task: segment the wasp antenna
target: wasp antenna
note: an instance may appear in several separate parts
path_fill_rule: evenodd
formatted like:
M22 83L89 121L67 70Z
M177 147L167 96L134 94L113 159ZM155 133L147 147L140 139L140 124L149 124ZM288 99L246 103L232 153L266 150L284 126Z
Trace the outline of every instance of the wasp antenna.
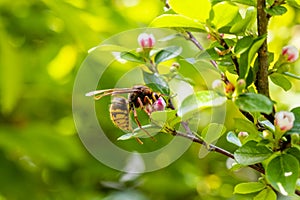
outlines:
M93 91L86 93L85 96L93 96L99 93L99 91Z
M138 138L136 138L136 141L140 144L142 145L144 143Z

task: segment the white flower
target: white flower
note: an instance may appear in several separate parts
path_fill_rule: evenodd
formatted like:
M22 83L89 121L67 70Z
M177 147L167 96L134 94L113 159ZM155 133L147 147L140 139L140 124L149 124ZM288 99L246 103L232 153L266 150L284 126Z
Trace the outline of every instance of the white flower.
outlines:
M280 111L275 114L275 119L274 124L282 131L287 131L291 129L292 129L294 123L295 117L293 113L292 112L284 111Z
M141 33L138 37L138 42L140 46L144 49L145 48L153 48L153 47L155 43L155 36L154 38L153 34Z
M288 62L294 62L298 59L299 55L299 51L296 47L292 45L288 45L288 46L283 47L282 51L282 55L285 57Z

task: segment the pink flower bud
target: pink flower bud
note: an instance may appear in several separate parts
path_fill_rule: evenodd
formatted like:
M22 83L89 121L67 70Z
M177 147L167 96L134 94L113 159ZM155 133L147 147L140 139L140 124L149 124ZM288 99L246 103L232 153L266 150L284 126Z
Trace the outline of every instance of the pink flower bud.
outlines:
M288 62L294 62L298 59L299 55L299 51L298 50L295 46L291 45L289 45L284 47L283 47L282 51L282 55L285 57Z
M153 106L153 111L161 111L165 110L166 104L165 100L162 98L164 97L160 97L153 103L152 108Z
M284 111L280 111L275 114L275 119L274 124L282 131L288 131L288 130L292 129L295 118L294 114L292 112Z
M138 37L138 42L139 44L143 49L148 48L153 48L153 47L155 43L155 36L154 38L153 34L141 33Z

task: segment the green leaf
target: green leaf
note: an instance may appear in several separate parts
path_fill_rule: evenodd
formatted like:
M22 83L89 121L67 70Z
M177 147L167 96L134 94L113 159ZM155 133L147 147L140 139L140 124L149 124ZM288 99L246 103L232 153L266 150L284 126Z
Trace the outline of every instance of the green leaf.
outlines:
M140 127L138 127L133 130L133 133L128 133L123 135L116 139L119 140L128 140L133 138L142 137L149 137L148 133L149 134L152 136L153 136L162 131L162 128L156 125L152 124L150 124Z
M254 40L253 44L250 49L248 57L248 64L250 65L254 57L258 50L262 45L265 41L266 39L266 35L263 35L259 37Z
M299 133L300 135L300 107L295 107L297 108L293 108L291 111L294 115L295 116L295 120L293 126L293 128L287 132L290 133Z
M300 8L300 0L287 0L287 2L286 0L287 4L297 8Z
M277 6L273 6L272 8L266 9L266 12L272 16L281 15L282 15L287 12L287 9L283 6L279 5Z
M269 184L271 184L273 188L280 192L282 194L286 196L289 195L293 195L296 188L296 183L299 173L299 163L297 159L293 156L288 154L283 154L274 158L267 164L266 169L266 178Z
M145 63L144 59L140 56L134 53L130 52L121 52L120 56L121 58L126 60L128 61L140 63Z
M250 36L246 36L242 38L243 39L238 40L234 49L234 52L237 54L241 54L248 50L251 46L254 41L253 37Z
M222 2L213 6L212 10L213 12L213 18L212 22L218 29L228 25L232 22L239 13L239 8L233 4L232 4L228 2Z
M265 184L264 184L260 182L249 182L247 183L241 183L235 186L234 191L234 193L243 194L247 194L257 192L262 190L266 187Z
M259 112L269 114L272 112L274 103L267 97L261 94L251 93L246 93L239 95L235 101L234 101L237 106L242 110L248 112Z
M219 106L224 104L227 100L226 97L221 96L215 92L213 91L199 91L194 94L190 95L186 98L183 101L179 108L178 112L178 116L182 117L184 121L185 120L193 117L193 115L202 110L206 108Z
M189 0L185 1L179 0L169 0L168 2L171 7L176 13L181 14L190 18L199 20L199 21L204 23L209 17L209 13L211 8L211 4L209 0L200 0L202 1L196 0Z
M117 52L128 52L129 50L129 49L123 46L116 45L110 44L104 44L97 46L90 49L89 52L89 53L93 51L102 51Z
M269 76L271 80L275 85L276 85L282 88L286 91L289 91L287 90L291 89L292 85L290 81L286 78L285 77L285 76L279 73L273 73Z
M237 34L240 33L244 33L248 27L252 25L253 24L256 17L256 9L255 11L254 7L249 7L247 10L245 17L245 18L232 25L231 29L230 27L230 32L233 33Z
M289 72L283 72L284 75L295 79L300 80L300 76L293 74Z
M256 6L256 0L232 0L230 1L234 2L246 5L252 6Z
M226 136L227 141L240 147L241 145L242 147L242 144L239 139L238 137L234 132L230 131L229 133L228 131L227 138Z
M159 51L155 56L154 60L156 64L158 64L167 60L169 60L176 57L181 54L182 50L182 47L178 46L169 46L171 47L167 47Z
M204 26L205 25L201 23L196 21L193 19L182 15L172 14L164 14L160 16L155 18L151 23L150 26L155 27L172 27L191 28L200 31L206 31Z
M299 149L295 147L292 147L288 149L287 154L289 154L295 157L295 159L296 157L299 163L300 161L300 150Z
M161 94L168 95L170 94L170 90L167 82L164 78L164 77L158 74L149 73L145 71L143 71L143 76L145 84L151 88L155 91L157 91L161 93Z
M250 133L248 134L252 134L257 135L258 133L256 126L251 122L248 120L240 118L234 118L234 120L235 128L239 130L240 131L244 131Z
M181 118L176 115L177 111L175 110L163 110L165 111L160 111L152 112L151 115L151 121L155 124L161 127L168 126L173 128L175 125L181 122Z
M272 155L272 151L268 148L267 147L258 145L258 143L254 141L250 141L248 142L239 148L234 152L234 156L236 160L239 164L246 165L250 165L262 162L263 161L270 157Z
M215 123L211 123L205 127L202 131L201 134L202 138L204 138L204 141L208 143L209 144L217 140L225 133L226 129L226 127L224 125Z
M239 60L240 68L240 78L244 78L247 77L250 67L251 64L258 50L264 42L266 38L266 34L255 39L254 40L251 46L247 51L242 54Z
M277 199L277 195L276 194L273 190L272 188L268 187L267 188L263 190L254 197L253 200L275 200Z

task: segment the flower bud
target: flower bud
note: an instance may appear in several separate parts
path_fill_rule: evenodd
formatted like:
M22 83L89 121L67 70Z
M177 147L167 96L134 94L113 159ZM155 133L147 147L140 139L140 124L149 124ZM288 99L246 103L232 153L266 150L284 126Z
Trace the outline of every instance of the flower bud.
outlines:
M283 47L282 51L282 55L286 60L288 62L294 62L298 59L299 55L299 51L298 50L295 46L291 45L289 45L284 47Z
M150 49L153 48L153 47L155 43L155 36L154 38L153 34L141 33L138 37L138 42L139 44L143 49L148 48Z
M246 86L246 81L243 79L239 79L236 84L236 88L235 92L238 93L235 95L240 95L242 93Z
M175 73L177 72L180 67L180 64L176 62L172 63L172 66L170 68L170 72Z
M217 79L213 81L212 85L212 89L218 93L218 94L223 95L224 95L225 91L225 89L223 81L222 81L218 79Z
M275 118L274 122L275 126L279 128L282 131L287 131L291 129L292 129L295 118L294 114L292 112L284 111L280 111L275 114Z
M245 139L249 136L248 132L246 132L242 131L238 133L238 137L242 143L244 140Z
M154 112L155 111L161 111L165 110L166 104L165 99L164 101L163 97L159 97L153 104L152 107Z

